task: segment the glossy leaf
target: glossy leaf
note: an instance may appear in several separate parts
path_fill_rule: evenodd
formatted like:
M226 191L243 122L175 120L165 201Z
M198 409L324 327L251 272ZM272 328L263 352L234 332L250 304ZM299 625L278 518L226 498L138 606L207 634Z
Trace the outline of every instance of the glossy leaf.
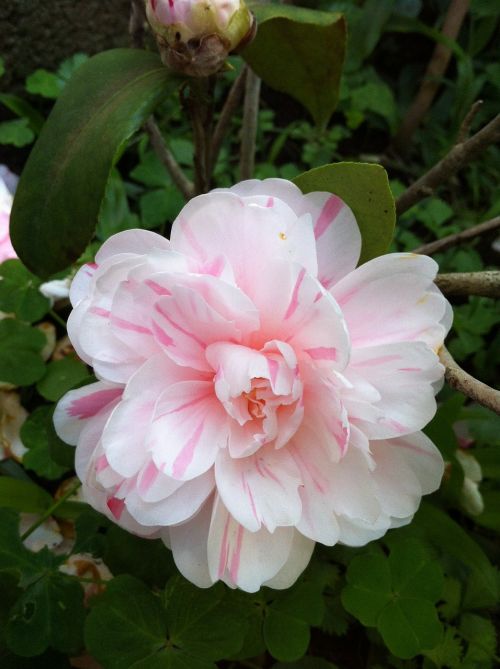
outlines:
M383 167L374 164L342 162L315 168L296 177L293 182L305 193L317 191L329 192L340 196L352 210L355 216L362 235L362 247L360 264L387 252L393 236L396 216L394 201L390 188L387 174Z
M139 50L116 49L94 56L78 69L62 93L46 123L23 171L16 195L11 217L11 237L19 256L32 271L41 276L47 276L66 267L80 256L93 235L110 171L128 139L136 131L174 84L172 78L155 54Z
M326 126L338 102L340 79L345 56L346 34L346 24L342 14L317 11L288 5L255 5L251 7L259 23L256 38L244 51L242 55L252 68L268 85L297 99L310 113L316 123L320 126Z

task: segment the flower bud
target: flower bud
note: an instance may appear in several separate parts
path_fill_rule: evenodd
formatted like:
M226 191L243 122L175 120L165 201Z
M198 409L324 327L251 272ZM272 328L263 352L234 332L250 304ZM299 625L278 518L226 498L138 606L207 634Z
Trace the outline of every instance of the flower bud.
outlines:
M254 35L254 19L243 0L146 0L146 13L150 24L156 36L163 62L175 71L192 76L208 76L217 72L223 65L228 54L249 42Z

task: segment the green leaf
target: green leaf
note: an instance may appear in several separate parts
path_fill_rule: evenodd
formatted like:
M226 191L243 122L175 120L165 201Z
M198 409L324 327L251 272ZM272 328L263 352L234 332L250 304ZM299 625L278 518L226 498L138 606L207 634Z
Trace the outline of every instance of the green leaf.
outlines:
M27 589L12 609L5 631L6 641L11 650L17 654L26 657L38 655L50 647L71 654L76 654L82 646L82 636L85 613L83 606L83 588L77 580L61 573L52 571L46 573Z
M97 234L98 238L104 241L112 235L121 231L139 227L139 220L137 215L131 213L129 206L124 183L118 171L113 170L107 184L104 198L102 202L99 214L99 220L97 228Z
M258 26L257 34L253 42L244 50L242 55L259 77L270 86L295 98L308 110L316 123L320 126L326 126L338 102L341 73L345 55L346 35L346 24L343 16L337 13L316 11L287 5L256 5L251 7L256 15Z
M44 375L45 365L40 353L46 344L46 337L41 331L13 319L2 319L0 323L0 380L20 386L27 386L34 383Z
M20 586L28 585L36 576L39 572L40 568L40 556L28 550L21 542L19 528L19 515L10 509L0 509L0 572L4 571L16 575L20 580Z
M0 103L18 116L27 119L29 126L35 135L38 135L45 121L44 117L33 107L21 97L11 94L0 92Z
M437 645L441 639L442 633L442 627L439 621L435 607L431 602L424 599L407 599L401 598L385 607L379 618L377 627L391 653L402 659L410 659L424 650L431 649Z
M495 657L497 642L497 637L495 628L493 624L490 620L474 614L466 613L461 617L460 630L464 639L468 642L468 646L464 661L464 666L471 667L477 667L478 663L491 662Z
M5 476L0 476L0 507L5 507L28 513L42 513L53 504L52 497L45 490L34 483L25 480L17 479Z
M141 219L143 227L149 229L158 227L169 221L173 221L177 216L184 204L183 197L175 187L168 186L160 190L151 191L143 195L140 199L140 203Z
M39 292L40 280L34 275L17 259L10 259L0 265L0 310L9 313L15 313L19 319L29 322L39 321L50 309L50 301Z
M86 646L92 655L108 669L129 669L138 661L158 654L165 649L166 637L165 613L159 599L141 582L130 576L115 577L109 584L104 594L96 599L85 626L85 636Z
M123 530L116 525L112 525L106 535L106 546L104 556L104 561L114 575L129 574L149 584L163 588L167 580L175 569L171 553L160 539L153 540L137 537Z
M116 49L94 56L78 69L63 91L45 125L23 171L18 187L11 216L11 238L20 258L35 273L44 277L63 269L80 256L93 235L109 175L126 142L150 114L156 105L176 83L155 54L139 50Z
M329 192L339 196L352 209L361 232L362 246L360 264L387 252L393 236L395 223L395 206L386 171L379 165L364 163L349 163L345 162L328 165L313 169L300 175L294 179L294 183L305 193L317 191Z
M338 669L337 666L326 660L318 657L307 656L296 662L288 662L284 663L280 662L272 666L272 669Z
M348 584L342 592L342 601L346 609L361 621L364 625L377 628L390 651L399 658L408 659L437 645L442 637L442 627L434 604L441 596L443 585L443 575L439 563L430 560L425 548L415 539L409 539L393 545L388 559L381 553L370 553L354 558L350 564L346 575Z
M87 646L92 655L108 669L162 669L214 669L213 661L231 653L242 644L243 623L236 619L233 612L223 604L224 590L222 586L203 591L177 576L170 581L166 591L165 609L160 599L151 593L143 583L129 576L119 576L111 581L105 593L95 602L86 624L85 636Z
M46 372L42 379L37 383L37 390L44 398L50 401L56 402L67 392L79 384L88 377L89 373L85 364L73 357L68 356L60 360L50 362L47 366Z
M448 558L452 557L462 565L467 567L470 575L467 581L467 588L464 599L464 605L468 608L488 607L496 604L499 595L497 573L485 554L474 540L455 522L443 511L429 504L424 502L415 517L413 523L413 530L420 530L423 537L437 548L444 555Z
M347 585L342 592L342 603L346 609L366 626L376 626L380 614L390 600L391 594L391 575L388 562L382 554L375 553L355 557L350 564L347 574Z
M236 617L232 608L225 600L224 587L220 584L207 589L201 589L194 586L178 574L170 579L165 592L165 602L169 637L174 646L196 657L211 660L219 660L235 653L241 648L246 627L245 622Z
M429 651L424 651L424 655L432 660L433 663L440 669L461 669L462 663L463 646L455 628L450 626L446 629L442 641L433 649Z
M51 99L56 99L59 95L63 87L61 80L55 73L42 69L37 69L26 78L25 87L29 93Z
M33 470L37 474L48 479L57 479L67 472L73 460L74 449L64 444L57 436L53 427L52 419L54 407L42 406L33 411L24 423L21 429L21 438L28 451L23 458L23 463L26 468ZM59 451L69 449L71 459L69 466L60 465L53 455L53 449Z
M29 124L28 119L24 118L20 118L11 121L7 121L0 123L0 144L6 144L15 146L19 148L28 145L34 140L35 136Z
M265 642L268 650L275 659L286 661L292 661L300 659L306 653L310 640L310 628L307 623L283 612L280 613L270 610L264 621L263 630Z

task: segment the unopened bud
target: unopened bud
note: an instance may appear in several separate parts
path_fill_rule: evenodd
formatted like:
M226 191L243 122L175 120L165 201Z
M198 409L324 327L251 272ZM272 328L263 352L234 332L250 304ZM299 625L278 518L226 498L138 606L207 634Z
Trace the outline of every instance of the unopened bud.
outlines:
M247 44L254 36L254 18L242 0L146 0L146 13L150 24L156 36L163 62L175 71L192 76L208 76L217 72L222 68L228 54Z

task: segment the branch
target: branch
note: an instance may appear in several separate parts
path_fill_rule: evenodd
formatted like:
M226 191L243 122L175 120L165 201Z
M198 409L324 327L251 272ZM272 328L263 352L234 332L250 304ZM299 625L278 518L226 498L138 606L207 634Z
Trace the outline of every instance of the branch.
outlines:
M472 295L493 298L500 298L500 271L483 271L481 272L440 274L435 278L435 283L446 296L467 296Z
M456 144L443 159L436 164L424 175L409 187L396 201L397 214L401 215L425 197L433 193L434 189L446 182L458 171L476 158L489 146L500 140L500 113L492 121L466 141Z
M460 127L457 138L457 143L462 143L467 140L469 136L472 123L475 117L482 106L484 101L480 99L473 103L469 111L464 118Z
M171 152L168 148L153 117L149 118L144 127L150 139L152 146L158 157L169 173L174 183L183 195L186 200L190 199L194 194L194 187L192 183L186 176Z
M250 68L246 75L245 95L243 119L240 164L240 179L243 180L252 178L254 173L255 163L256 143L260 97L261 80Z
M215 167L217 160L224 138L227 133L231 120L241 100L245 88L245 84L247 75L248 67L245 65L231 87L214 131L211 149L211 169Z
M461 368L455 361L444 345L443 345L439 353L440 361L445 367L445 378L450 386L473 400L499 414L500 414L500 391L493 388L476 379Z
M496 229L500 227L500 216L474 226L470 228L460 232L452 234L432 242L424 244L413 250L413 253L431 255L437 252L442 251L453 246Z
M134 48L143 48L144 44L145 24L145 20L144 3L140 0L131 0L131 7L129 23L129 32L131 44Z
M400 151L408 150L413 134L429 109L441 85L443 76L448 68L452 53L451 48L443 43L437 43L429 62L420 87L402 122L393 142L394 146ZM444 21L441 34L450 40L456 40L469 8L469 0L451 0Z

